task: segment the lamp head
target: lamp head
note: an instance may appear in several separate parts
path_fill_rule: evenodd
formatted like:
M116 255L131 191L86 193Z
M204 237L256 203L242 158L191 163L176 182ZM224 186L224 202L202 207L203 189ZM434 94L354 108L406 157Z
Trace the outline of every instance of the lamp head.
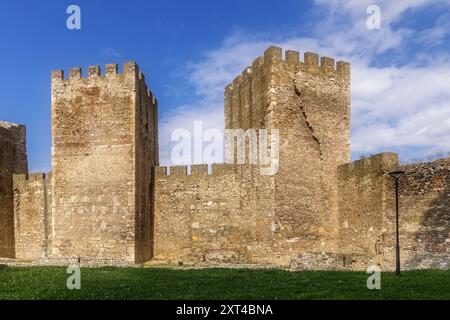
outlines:
M394 171L387 173L392 177L396 179L400 178L401 176L405 174L405 171Z

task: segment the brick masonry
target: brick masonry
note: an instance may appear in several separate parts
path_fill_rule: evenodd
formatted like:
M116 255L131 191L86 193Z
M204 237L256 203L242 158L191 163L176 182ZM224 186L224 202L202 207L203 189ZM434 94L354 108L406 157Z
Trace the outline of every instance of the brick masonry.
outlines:
M444 159L428 163L400 166L397 154L385 153L350 163L350 64L308 53L301 60L298 52L271 47L225 89L225 128L230 129L278 129L280 133L279 170L274 176L260 175L261 165L213 165L209 173L206 165L167 168L159 167L157 103L136 63L126 63L119 74L117 65L108 65L103 76L99 67L90 67L85 78L80 68L71 69L69 78L65 79L63 71L52 72L52 171L50 175L39 174L27 175L24 126L0 125L0 145L2 149L0 167L0 203L2 207L0 231L0 256L34 264L65 264L74 262L89 265L130 265L144 262L210 266L217 265L277 265L299 270L312 269L346 269L363 270L375 264L388 271L394 268L395 232L394 189L387 172L401 168L407 172L401 183L401 237L403 266L410 269L431 267L448 268L450 247L449 160Z

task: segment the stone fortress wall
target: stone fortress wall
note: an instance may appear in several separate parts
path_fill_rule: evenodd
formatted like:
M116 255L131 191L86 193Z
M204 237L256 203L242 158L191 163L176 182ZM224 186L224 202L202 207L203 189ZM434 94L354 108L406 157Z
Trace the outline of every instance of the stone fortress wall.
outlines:
M27 175L24 133L14 141L11 128L0 128L0 145L11 154L11 140L21 155L17 159L18 167L5 160L0 161L0 204L2 208L0 257L49 264L96 261L102 264L179 263L211 266L224 263L289 266L295 269L365 269L374 263L385 269L394 269L395 251L395 204L393 182L387 173L402 167L407 173L401 182L401 230L402 260L406 268L440 267L448 269L450 247L449 158L422 164L400 166L397 154L385 153L350 163L350 65L306 52L302 61L298 52L271 47L225 89L225 128L230 129L278 129L280 133L279 170L275 175L260 175L261 165L213 165L210 173L205 165L183 167L158 167L157 101L145 83L145 79L135 63L126 63L119 74L117 65L108 65L104 76L98 67L90 67L85 78L79 68L72 69L68 80L61 71L52 72L52 173Z
M0 257L11 258L15 258L15 233L14 226L13 193L13 174L28 174L28 165L26 149L26 131L25 126L17 125L6 122L0 122Z
M51 178L42 173L30 174L28 178L26 174L15 175L13 181L14 199L14 205L15 245L15 259L18 261L26 261L31 262L46 258L51 255L51 202Z
M351 256L347 263L352 263L361 268L368 265L368 259L371 263L381 265L385 269L395 269L395 241L396 237L395 222L395 204L394 181L387 173L396 170L403 170L407 173L400 180L400 231L401 259L403 267L411 269L422 268L448 268L450 263L450 206L449 199L450 159L443 159L431 162L420 164L399 165L398 156L392 153L385 153L344 165L339 167L339 173L340 247L342 252Z
M157 258L177 257L181 260L193 260L192 254L198 250L195 261L217 260L217 256L223 256L225 261L282 264L286 265L300 252L316 251L336 245L338 229L337 216L337 166L348 162L350 157L349 142L349 100L349 64L339 61L336 69L334 60L322 57L320 65L318 55L306 53L302 63L298 52L287 51L285 58L280 48L271 47L225 89L225 129L242 129L259 128L280 130L280 168L275 176L263 177L255 167L252 176L245 173L252 170L246 167L228 166L228 175L219 169L210 176L164 179L157 179L157 197L156 234L167 235L167 231L158 232L158 227L164 228L166 219L176 217L187 222L170 224L172 233L177 240L177 228L190 241L183 245L187 254L177 248L170 248L176 255L156 255ZM162 208L158 201L168 201L158 193L164 190L167 198L173 195L171 187L184 189L178 192L188 205L178 206L171 203ZM221 235L222 249L206 237L198 237L196 228L212 233L225 229L225 236ZM207 211L213 210L213 219L198 215L205 207ZM157 251L172 245L161 237ZM196 208L196 196L204 199L202 208ZM210 190L211 184L218 192L216 197ZM197 250L199 239L207 239ZM198 192L189 192L193 183ZM225 225L222 216L231 216ZM223 200L213 201L218 195ZM183 167L183 177L187 176ZM255 236L255 226L259 235Z

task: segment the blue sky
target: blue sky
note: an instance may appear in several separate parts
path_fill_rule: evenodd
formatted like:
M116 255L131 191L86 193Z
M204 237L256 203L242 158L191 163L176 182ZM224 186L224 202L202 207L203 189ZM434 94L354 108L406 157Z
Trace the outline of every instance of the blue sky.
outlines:
M0 12L0 31L2 42L0 53L0 120L25 124L28 129L28 143L30 170L47 172L50 168L50 70L77 67L133 60L138 62L160 103L160 134L162 163L167 164L171 145L170 134L173 129L182 127L191 128L194 120L203 120L206 127L223 127L223 87L237 75L271 44L303 52L311 51L352 62L352 154L354 158L364 155L386 150L399 152L404 160L430 157L438 153L447 154L450 150L450 20L449 15L450 1L428 0L395 1L333 0L298 1L231 0L223 1L99 1L13 1L3 2ZM71 3L81 7L82 30L71 30L66 29L66 9ZM370 4L378 4L381 10L382 30L368 30L365 23L368 16L366 10Z

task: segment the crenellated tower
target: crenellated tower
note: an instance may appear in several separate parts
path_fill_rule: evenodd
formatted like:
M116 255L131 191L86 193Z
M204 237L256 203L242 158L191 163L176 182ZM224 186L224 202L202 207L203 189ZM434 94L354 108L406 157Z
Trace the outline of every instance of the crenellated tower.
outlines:
M276 129L280 130L280 148L279 171L275 176L276 217L273 223L276 238L280 240L277 251L285 252L289 249L319 251L325 246L329 249L337 244L338 228L337 167L350 161L349 141L350 137L350 68L348 63L340 61L336 64L334 59L323 57L319 60L319 56L312 53L305 53L303 62L298 51L286 51L284 56L281 48L271 47L225 89L225 128L237 129L259 128Z
M26 126L0 121L0 258L15 258L16 253L15 246L14 218L13 205L13 174L28 174L28 163L26 149Z
M124 63L122 73L119 73L117 64L106 65L106 75L101 74L100 66L90 67L87 76L83 78L81 68L70 69L70 77L65 80L63 71L53 71L52 78L52 230L51 257L55 259L64 258L109 261L121 261L127 263L136 263L149 260L153 254L153 202L151 195L153 186L152 166L158 165L157 116L157 101L146 85L144 76L134 62Z

